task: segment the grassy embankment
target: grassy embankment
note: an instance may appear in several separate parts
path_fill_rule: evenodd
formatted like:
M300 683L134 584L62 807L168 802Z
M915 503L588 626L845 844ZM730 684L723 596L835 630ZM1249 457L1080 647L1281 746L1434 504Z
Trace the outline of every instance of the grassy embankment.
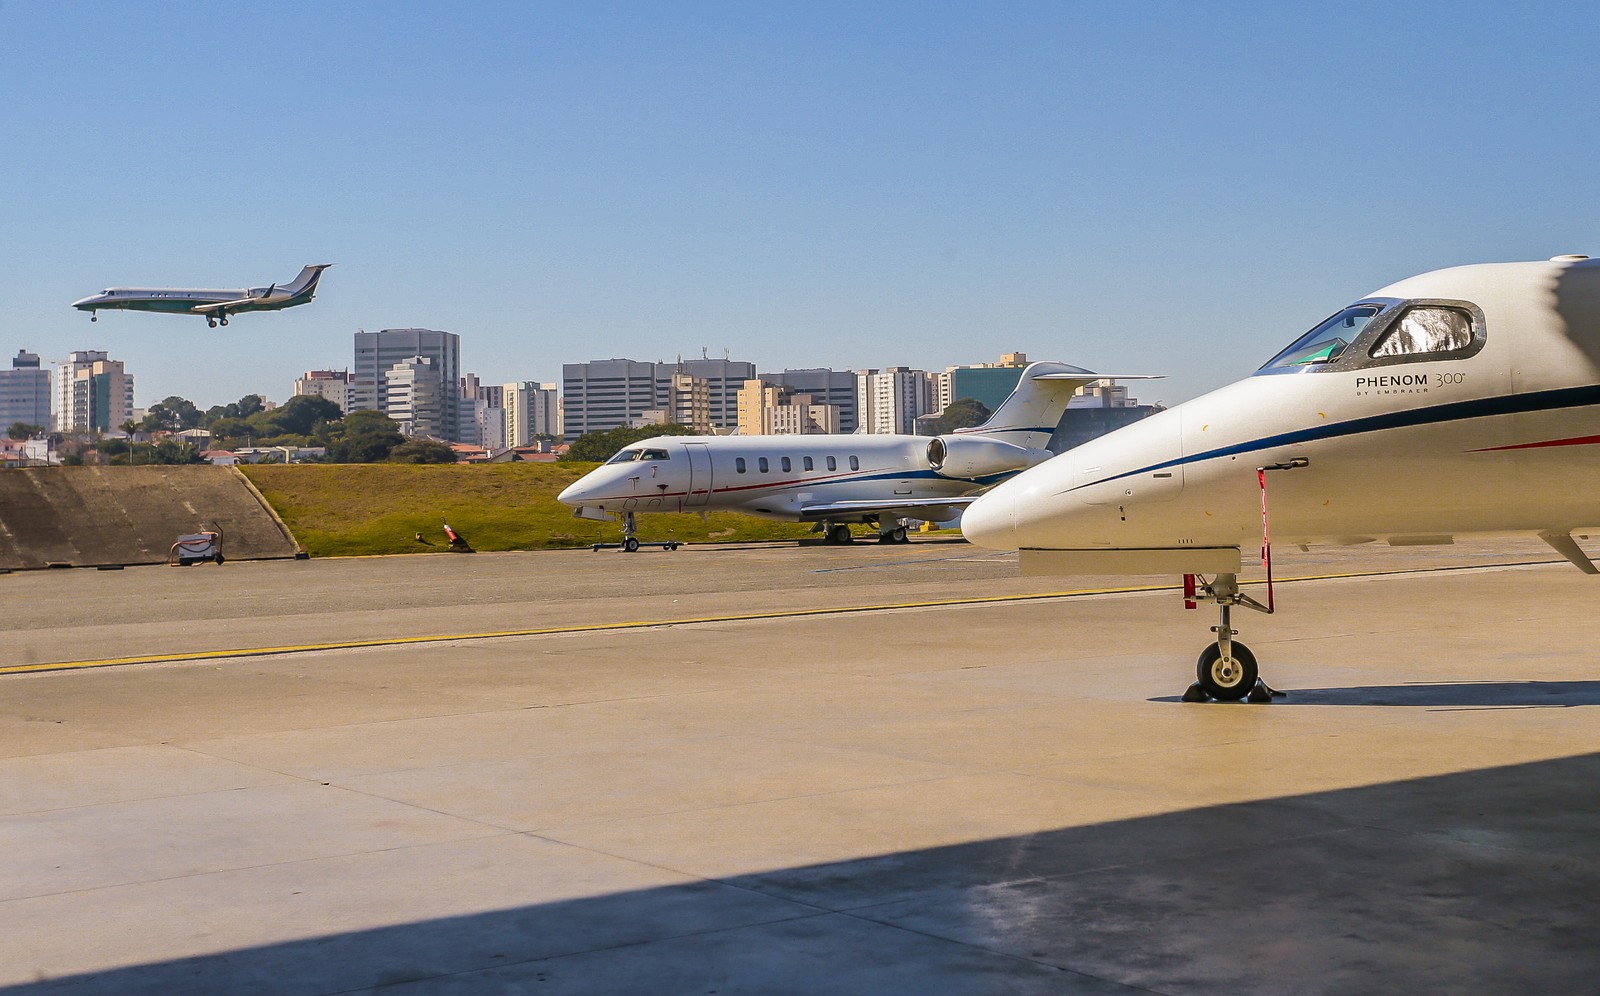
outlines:
M554 496L596 465L584 463L482 465L274 465L241 467L313 557L438 552L448 546L442 527L447 522L481 551L584 547L594 542L620 540L620 525L579 519ZM638 522L642 540L716 541L720 542L795 539L809 535L810 526L770 521L732 513L712 513L708 522L689 514L640 515ZM418 532L436 545L430 547L414 539Z

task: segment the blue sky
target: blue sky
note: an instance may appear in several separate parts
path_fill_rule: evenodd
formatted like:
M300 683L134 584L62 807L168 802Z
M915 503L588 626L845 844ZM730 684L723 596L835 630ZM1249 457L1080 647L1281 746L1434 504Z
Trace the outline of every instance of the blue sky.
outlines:
M1307 10L1287 4L1039 3L58 3L0 0L0 352L26 347L50 359L93 347L128 361L142 406L176 393L209 407L257 390L281 402L302 369L349 365L353 331L417 325L461 333L464 366L490 382L559 379L560 363L616 356L655 360L727 351L762 368L972 364L1015 350L1103 370L1169 375L1135 393L1174 404L1246 374L1294 336L1350 300L1406 275L1460 263L1600 251L1593 54L1600 46L1600 4L1342 4ZM239 286L288 280L306 262L336 262L314 304L209 330L200 318L108 313L93 325L68 303L110 285Z

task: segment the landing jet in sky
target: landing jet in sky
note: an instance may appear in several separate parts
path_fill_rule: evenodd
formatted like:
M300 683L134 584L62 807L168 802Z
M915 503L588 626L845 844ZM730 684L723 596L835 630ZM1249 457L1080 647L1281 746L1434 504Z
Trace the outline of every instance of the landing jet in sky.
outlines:
M1085 443L1015 477L976 499L963 516L962 531L973 544L1019 552L1024 574L1184 574L1186 605L1214 601L1221 611L1216 640L1201 653L1186 701L1271 698L1253 655L1230 625L1235 605L1272 612L1271 555L1273 544L1450 544L1456 536L1490 533L1535 534L1584 573L1600 573L1573 537L1600 525L1600 260L1569 254L1544 261L1461 266L1411 277L1360 298L1294 340L1250 377ZM1264 604L1240 592L1238 577L1245 549L1260 550L1268 580Z
M243 289L109 288L101 293L73 302L72 308L90 312L92 321L97 321L97 310L130 310L202 315L211 327L228 324L230 315L253 311L279 310L304 304L312 300L322 272L333 264L306 265L295 278L287 284Z
M565 489L557 498L582 518L623 521L623 551L637 551L636 518L637 513L733 511L780 520L816 523L827 543L851 542L851 523L875 523L881 542L907 542L906 517L945 522L957 517L977 492L1054 455L1045 447L1075 391L1080 387L1111 377L1061 363L1035 362L1024 369L1017 388L983 425L940 436L857 434L655 437L623 447L612 459Z

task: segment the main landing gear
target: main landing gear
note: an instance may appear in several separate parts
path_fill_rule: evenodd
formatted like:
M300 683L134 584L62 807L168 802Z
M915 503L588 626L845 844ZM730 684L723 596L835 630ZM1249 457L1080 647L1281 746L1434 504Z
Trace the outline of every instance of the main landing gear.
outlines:
M637 538L636 517L633 511L622 512L623 538L622 543L592 543L592 551L598 551L604 549L619 549L626 553L635 553L643 546L658 546L668 551L676 550L681 544L676 541L660 541L642 542Z
M1259 678L1257 660L1248 647L1232 638L1238 634L1231 626L1231 608L1238 605L1269 613L1272 609L1239 592L1236 573L1217 574L1209 583L1200 575L1185 576L1185 597L1190 608L1199 600L1215 601L1219 608L1219 624L1210 628L1218 639L1200 653L1196 667L1197 680L1184 693L1183 702L1230 701L1245 700L1257 703L1265 703L1285 694L1269 687Z
M212 328L216 328L219 324L226 327L229 323L229 319L226 313L223 313L219 316L207 315L208 327Z
M878 519L879 527L879 542L886 544L901 544L910 542L907 530L902 519L881 514Z

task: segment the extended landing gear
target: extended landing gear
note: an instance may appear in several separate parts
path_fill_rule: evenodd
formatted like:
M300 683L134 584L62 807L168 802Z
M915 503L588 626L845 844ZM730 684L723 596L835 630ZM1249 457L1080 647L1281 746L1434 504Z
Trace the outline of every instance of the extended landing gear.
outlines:
M1233 639L1238 632L1231 627L1231 607L1240 605L1268 613L1270 608L1239 592L1236 574L1219 574L1209 583L1199 576L1196 588L1191 588L1186 578L1186 597L1192 601L1211 600L1218 604L1220 616L1219 624L1210 628L1217 636L1216 642L1204 649L1197 660L1196 671L1197 680L1184 693L1183 702L1223 701L1230 702L1245 700L1263 703L1283 694L1272 689L1260 680L1256 658L1249 648Z
M604 549L619 549L626 553L635 553L643 546L658 546L668 551L675 551L681 544L676 541L643 542L638 539L636 533L636 517L634 512L622 512L623 538L622 543L592 543L592 551L598 551Z
M908 533L902 519L884 515L879 517L879 542L887 544L909 543Z
M97 322L97 313L91 312L91 322Z
M824 524L824 543L831 545L845 545L853 543L854 538L848 524L828 522Z

